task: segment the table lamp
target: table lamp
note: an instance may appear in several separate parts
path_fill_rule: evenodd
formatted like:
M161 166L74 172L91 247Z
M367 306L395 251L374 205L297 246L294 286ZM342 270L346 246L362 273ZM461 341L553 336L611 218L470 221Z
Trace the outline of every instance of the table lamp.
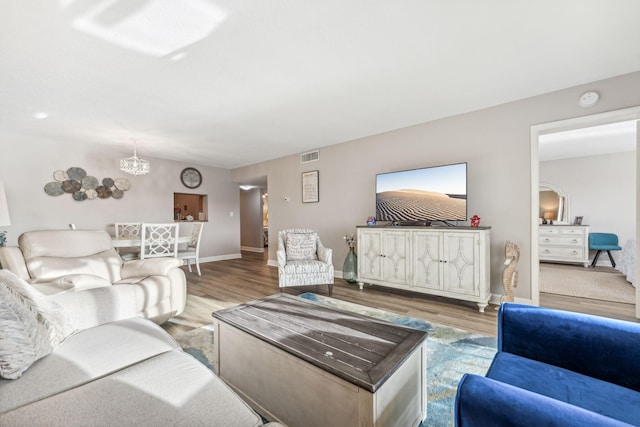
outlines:
M7 225L11 225L11 218L9 218L9 207L7 204L7 196L4 190L4 181L0 180L0 226ZM4 246L4 243L7 239L7 231L0 231L0 246Z
M543 217L546 222L547 220L549 224L552 225L554 216L555 216L553 211L547 211L549 212L545 212Z

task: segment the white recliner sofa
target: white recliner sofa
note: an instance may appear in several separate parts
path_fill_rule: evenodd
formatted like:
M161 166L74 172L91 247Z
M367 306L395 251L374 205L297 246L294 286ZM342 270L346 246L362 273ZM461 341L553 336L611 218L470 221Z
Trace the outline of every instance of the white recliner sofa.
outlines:
M0 270L0 426L32 427L107 426L155 427L161 426L256 427L264 425L261 417L208 368L184 351L170 335L154 322L138 316L110 320L105 313L101 322L81 307L63 309L51 296L46 296L8 270ZM81 316L76 311L90 315L79 322L87 328L79 329L72 323ZM91 293L99 305L104 293ZM283 427L277 423L271 423L269 427ZM111 313L118 317L124 313ZM123 285L114 285L109 288L117 288Z
M91 325L135 316L144 317L159 324L183 312L186 302L186 280L184 272L179 268L183 261L173 258L160 258L128 261L124 262L113 247L111 237L106 231L94 230L47 230L27 232L18 237L18 247L0 247L0 264L30 284L40 292L51 297L67 311L73 326L77 329L85 329Z

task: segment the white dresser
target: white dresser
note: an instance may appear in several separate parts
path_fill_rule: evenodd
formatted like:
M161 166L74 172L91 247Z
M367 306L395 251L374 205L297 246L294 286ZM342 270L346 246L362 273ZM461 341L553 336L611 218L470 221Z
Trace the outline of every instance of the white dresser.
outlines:
M582 263L585 267L589 267L589 259L588 238L589 228L585 225L541 225L539 228L539 261L550 261L562 263Z

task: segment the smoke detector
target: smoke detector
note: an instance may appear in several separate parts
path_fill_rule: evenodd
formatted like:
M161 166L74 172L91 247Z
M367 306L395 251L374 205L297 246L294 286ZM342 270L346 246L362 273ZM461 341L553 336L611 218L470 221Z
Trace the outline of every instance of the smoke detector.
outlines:
M585 108L594 106L597 102L599 98L599 94L593 91L588 91L590 92L586 92L580 96L578 104L582 107L586 107Z

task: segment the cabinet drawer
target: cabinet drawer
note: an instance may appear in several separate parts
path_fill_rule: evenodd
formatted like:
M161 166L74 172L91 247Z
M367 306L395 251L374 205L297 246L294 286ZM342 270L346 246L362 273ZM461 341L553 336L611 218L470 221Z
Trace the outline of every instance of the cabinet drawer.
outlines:
M569 237L571 236L564 236L540 236L540 240L539 242L541 246L552 245L574 246L578 246L580 247L584 245L584 238L581 236Z
M553 226L555 227L548 226L544 226L539 228L539 237L546 236L585 236L587 228L585 227Z
M561 233L559 228L545 227L541 227L540 229L539 227L539 236L557 236Z
M562 258L563 260L574 259L577 261L582 261L584 258L584 251L583 247L560 247L544 246L539 249L539 256L541 259L545 259Z
M560 235L573 235L584 236L584 233L585 229L581 227L582 228L570 228L562 227L564 228L560 228Z

